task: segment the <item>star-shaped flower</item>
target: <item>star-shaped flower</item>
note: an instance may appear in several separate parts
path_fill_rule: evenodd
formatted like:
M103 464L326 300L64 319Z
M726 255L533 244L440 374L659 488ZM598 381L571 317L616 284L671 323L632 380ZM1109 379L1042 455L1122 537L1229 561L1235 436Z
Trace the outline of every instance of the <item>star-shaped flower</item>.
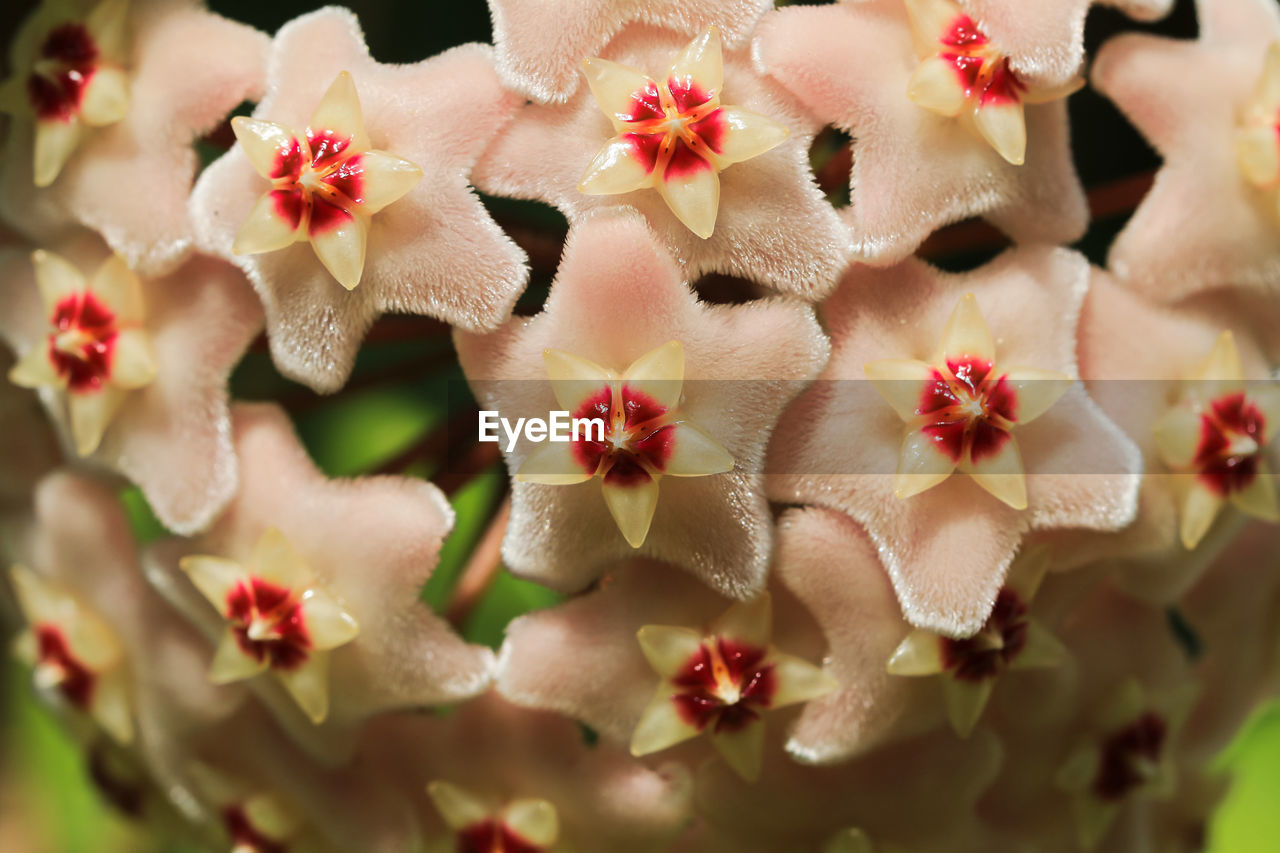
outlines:
M1090 81L1122 110L1165 160L1153 187L1110 249L1109 265L1113 272L1152 298L1171 302L1203 289L1231 284L1267 287L1280 285L1280 224L1271 168L1278 155L1274 129L1280 119L1271 107L1271 151L1255 132L1266 127L1268 108L1276 101L1272 44L1280 39L1280 10L1272 0L1199 0L1196 5L1201 37L1194 42L1134 34L1118 36L1103 46L1094 64Z
M505 85L540 102L562 102L574 93L581 82L577 72L578 63L602 50L611 38L635 20L693 36L714 25L721 29L730 46L737 49L745 42L760 16L772 5L770 0L659 0L638 4L625 0L558 0L554 5L526 0L490 0L498 69ZM545 25L548 16L571 24L550 33Z
M1155 442L1165 464L1174 471L1194 475L1186 479L1180 519L1180 538L1185 548L1192 549L1198 545L1225 504L1229 502L1243 513L1271 522L1280 521L1280 504L1277 500L1276 484L1267 461L1271 441L1280 425L1280 389L1272 382L1261 388L1246 388L1242 363L1233 335L1228 331L1221 334L1207 358L1191 378L1190 386L1179 404L1166 412L1155 425Z
M742 107L722 105L723 67L719 30L712 27L696 39L674 60L665 80L656 80L635 69L604 59L586 59L583 68L595 100L618 131L592 159L579 183L579 190L590 195L624 194L655 187L673 214L700 238L711 238L719 209L720 187L719 172L735 163L752 159L781 144L789 135L785 126Z
M870 0L830 7L781 9L764 18L754 49L765 72L803 101L820 120L848 132L854 138L850 205L845 213L861 260L878 264L892 263L909 255L935 228L969 217L982 215L1018 242L1068 243L1082 235L1088 218L1085 199L1072 165L1068 136L1062 80L1048 87L1022 79L1005 63L1006 47L980 29L980 23L946 0L920 0L908 6L897 0Z
M381 65L370 57L356 18L346 10L327 7L284 25L274 39L267 93L248 120L237 122L240 143L202 173L190 200L200 246L242 267L265 305L272 356L283 373L326 393L345 383L366 330L385 311L430 315L470 329L489 329L506 319L527 278L523 254L492 220L467 184L472 164L518 106L518 99L500 87L487 47L468 44L414 65Z
M639 210L691 279L711 271L739 276L814 299L826 293L848 262L852 247L838 215L814 184L807 150L819 126L796 101L756 73L746 49L722 50L712 30L692 42L678 34L633 23L599 53L578 57L589 84L562 105L527 105L486 151L475 172L476 186L488 193L545 201L561 209L574 225L599 209L626 206ZM674 71L659 81L645 75L669 67ZM733 106L721 106L721 93Z
M679 341L671 341L639 357L620 374L586 359L556 350L546 349L543 354L557 401L573 419L597 420L601 427L594 436L589 429L566 443L549 442L532 451L516 473L519 481L552 485L576 485L598 476L606 505L627 542L634 548L642 547L658 504L660 479L664 476L707 476L731 471L735 465L729 453L712 437L679 411L683 392L684 350Z
M1091 276L1085 259L1067 250L1033 247L1013 250L971 273L947 276L914 259L889 269L853 268L836 294L822 306L821 316L833 337L834 354L822 378L787 411L771 444L769 494L773 500L821 505L841 510L865 526L881 555L909 623L954 638L972 636L986 623L1008 567L1025 533L1066 528L1111 531L1124 527L1134 518L1141 458L1138 448L1105 416L1077 383L1061 395L1062 379L1039 379L1049 374L1014 374L1031 381L995 386L995 400L1018 399L1017 458L999 422L969 421L970 409L991 404L976 386L958 381L957 370L971 381L977 374L957 361L930 390L928 410L952 411L964 431L939 416L930 421L914 413L925 401L926 362L960 295L972 292L999 343L999 359L1068 377L1075 376L1076 323ZM943 353L952 357L993 352L962 301L953 339L944 335ZM892 407L865 382L845 382L866 376L867 365L889 358L912 371L894 385L913 393L891 393ZM979 439L1001 444L1000 468L973 458ZM980 477L946 477L966 454ZM903 416L941 436L936 442L923 428L902 432ZM915 466L896 471L904 446ZM982 491L984 479L1008 502ZM1017 510L1024 485L1027 509ZM1025 476L1012 464L1019 457Z
M261 328L261 310L243 277L233 267L209 257L195 256L171 275L158 279L140 278L95 238L83 234L53 251L38 250L32 255L10 249L0 253L0 270L7 280L0 317L0 333L20 357L8 376L15 384L40 389L42 399L65 430L76 453L118 471L141 486L160 520L171 529L188 533L207 525L236 489L237 467L228 434L227 380L231 370Z
M192 143L215 127L241 102L261 97L269 40L262 32L209 13L197 0L103 0L73 3L48 0L22 25L11 52L13 76L0 87L0 109L13 115L0 164L0 216L35 242L55 239L75 223L95 230L137 272L149 278L171 272L189 252L193 241L191 221L186 212L187 198L199 162Z
M283 680L255 678L248 682L304 749L326 760L349 755L367 717L393 709L425 707L470 698L488 687L493 659L490 650L465 644L419 598L420 588L437 559L440 545L452 523L452 511L439 491L428 483L387 477L331 482L318 472L298 442L285 415L275 407L242 405L234 411L232 427L243 476L237 496L212 528L196 540L163 540L144 555L149 578L218 649L210 675L215 681L231 681L271 669Z
M888 662L888 670L892 675L911 676L942 675L947 710L953 729L962 737L969 736L986 706L996 681L1003 672L1057 666L1067 657L1064 647L1030 612L1030 605L1048 565L1048 549L1042 547L1024 552L1011 566L1007 580L998 593L993 611L977 634L961 639L954 639L918 629L909 634L895 650Z
M813 377L826 357L826 343L808 306L789 299L761 300L742 307L700 304L640 218L635 213L595 216L572 230L561 266L542 313L531 319L516 319L492 335L454 334L462 365L481 406L515 423L518 417L547 419L552 411L608 404L609 442L548 443L532 457L533 442L522 440L505 453L514 477L511 520L502 551L510 569L565 591L584 588L612 562L633 555L633 545L642 541L639 553L687 567L715 588L740 599L762 589L773 523L760 487L763 448L775 419L803 382ZM691 474L725 470L731 457L734 469L711 477L665 476L650 526L647 514L658 488L654 473ZM630 424L622 407L642 400L619 381L625 371L654 409L635 408ZM547 382L546 350L574 353L575 359L552 353L553 382ZM545 481L577 482L572 486L527 482L541 467ZM582 385L565 381L576 369L582 369ZM622 524L611 520L602 491ZM634 431L656 429L645 439Z
M969 476L975 483L1014 509L1027 508L1024 468L1013 431L1041 416L1070 388L1071 376L1034 367L1004 367L996 362L996 345L972 293L962 296L943 331L932 363L911 359L893 359L870 362L865 367L867 378L907 424L895 480L895 494L904 500L944 482L957 469Z
M435 780L428 787L428 792L442 819L457 835L457 849L469 853L488 853L493 850L538 853L551 849L559 839L560 832L558 815L554 805L543 798L520 798L509 801L496 810L476 793L443 780Z

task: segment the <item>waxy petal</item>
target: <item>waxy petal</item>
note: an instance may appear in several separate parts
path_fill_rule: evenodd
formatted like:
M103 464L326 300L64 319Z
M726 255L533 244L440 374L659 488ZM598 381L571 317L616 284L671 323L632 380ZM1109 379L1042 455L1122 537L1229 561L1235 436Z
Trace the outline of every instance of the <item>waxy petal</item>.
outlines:
M721 444L699 427L687 421L676 426L672 449L663 471L664 475L680 477L696 477L727 472L734 469L734 459Z
M362 170L363 190L361 210L369 214L375 214L413 189L423 178L422 168L403 158L380 151L366 151L360 155L360 166Z
M208 674L211 683L221 685L233 683L255 677L267 671L269 664L267 658L258 659L245 653L234 633L227 631L223 635L216 649Z
M702 733L698 728L685 720L671 697L673 691L665 685L660 685L650 704L643 712L632 735L629 748L632 755L639 757L652 754L697 737Z
M121 324L142 323L145 318L146 310L141 281L120 256L112 254L99 265L94 273L88 288L103 300L116 316L117 321Z
M40 292L43 308L46 315L51 315L64 298L84 290L86 286L86 278L77 267L58 254L42 250L37 250L31 254L31 260L34 266L35 280Z
M460 830L489 817L489 813L484 803L467 790L443 780L434 780L427 787L427 792L440 815L451 829Z
M674 409L680 402L685 371L684 350L682 343L672 340L643 355L626 368L621 378L626 385L651 397L662 406Z
M1245 514L1270 522L1280 522L1280 502L1277 498L1277 481L1266 462L1262 461L1258 463L1255 475L1251 483L1241 491L1233 492L1231 496L1231 503Z
M1015 438L1009 437L995 454L983 458L962 461L959 467L962 472L967 473L975 483L1010 507L1019 510L1027 508L1027 497L1025 471Z
M654 161L648 160L630 136L624 135L609 140L597 153L588 165L578 185L578 191L590 195L611 195L629 193L650 186L653 181Z
M723 164L743 162L758 156L782 144L789 137L790 132L786 125L742 107L724 106L718 112L718 119L724 123L723 138L718 148L713 149L719 161Z
M363 151L371 147L365 128L364 119L354 79L349 71L339 73L322 98L311 115L308 127L315 132L331 131L348 139L352 149Z
M76 118L64 120L37 121L35 128L33 176L34 184L37 188L46 188L53 184L63 170L65 165L80 145L85 135L85 130L81 122Z
M668 77L669 86L673 84L682 91L695 91L701 95L699 103L719 95L723 85L723 67L722 48L719 29L713 26L709 28L690 43L672 63Z
M995 679L985 679L978 681L967 681L951 678L945 681L943 687L949 720L953 728L960 737L967 738L972 732L985 709L995 685Z
M1038 418L1057 402L1071 387L1074 379L1060 372L1031 367L1011 367L1004 371L1009 385L1016 391L1017 400L1016 421L1022 425Z
M572 443L548 442L536 447L523 462L516 473L517 481L549 485L563 486L579 484L592 479L596 472L585 470L576 457Z
M1009 163L1020 166L1024 164L1026 158L1027 136L1023 106L1019 103L988 103L980 106L973 112L973 123L984 139Z
M576 412L589 396L617 378L612 371L589 360L565 351L547 348L541 355L557 402L562 409L572 412Z
M298 157L302 143L290 128L280 123L242 116L232 118L230 124L240 148L256 172L263 178L270 179L284 177L290 174L288 163Z
M189 555L180 561L180 569L187 574L193 584L210 603L221 612L225 610L229 594L246 576L245 567L235 560L207 555Z
M157 375L158 369L155 352L148 337L137 329L125 329L118 334L115 340L112 369L112 383L117 387L124 390L134 390L150 384Z
M665 176L660 177L656 185L659 192L677 218L695 234L704 239L710 238L714 231L719 210L720 194L720 179L715 169L704 161L693 159L696 164L688 173L675 173L670 167Z
M24 388L36 389L42 386L60 388L65 385L65 379L57 374L45 348L37 346L31 348L8 372L8 379L15 384Z
M765 725L759 720L754 720L738 730L712 731L709 738L715 748L735 772L745 780L754 781L760 777L765 746Z
M906 500L946 481L956 469L958 462L941 451L935 439L925 431L912 429L903 438L893 487L894 493L900 500Z
M312 647L320 651L328 651L346 644L356 639L359 633L359 626L354 618L346 610L343 604L336 600L326 591L319 589L310 589L300 598Z
M71 434L77 454L83 457L93 454L101 444L104 433L124 402L125 393L108 386L96 392L69 395L67 401Z
M770 707L777 708L810 701L831 694L842 685L821 668L801 658L791 655L774 652L769 658L774 664L779 686Z
M953 117L959 115L967 104L968 93L956 71L954 64L938 56L931 56L921 62L908 81L907 96L918 105L941 115Z
M637 117L637 110L647 109L644 105L638 102L637 95L646 95L650 90L655 101L657 96L656 83L643 72L623 64L600 58L589 58L582 61L582 71L589 85L593 98L618 131L624 130L627 122Z
M549 847L557 841L559 834L559 822L555 807L548 800L527 798L513 801L505 807L502 813L505 824L518 835L532 843L544 847Z
M933 378L934 368L926 362L913 359L884 359L868 363L864 367L864 371L876 390L904 421L913 421L918 415L922 386Z
M769 646L772 635L773 620L772 597L766 592L748 601L737 603L715 618L709 627L708 634L715 637L724 637L758 647Z
M610 513L626 541L633 548L641 548L647 536L658 504L659 486L658 481L650 476L633 484L622 485L604 481L600 487Z
M957 304L942 332L937 352L937 361L942 362L949 360L974 359L994 363L996 356L995 343L975 296L970 293L964 295Z
M304 664L290 671L282 672L279 677L285 689L313 724L318 725L324 722L329 713L331 689L329 682L329 655L324 652L317 652L312 654Z
M275 191L263 194L254 205L237 232L231 248L234 255L249 255L279 251L306 237L302 220L294 221L282 213L278 195Z
M890 674L902 676L924 676L935 675L943 671L942 646L939 636L932 632L916 629L911 632L894 651L886 666L887 670Z
M1154 425L1153 434L1155 445L1163 462L1172 469L1187 468L1193 463L1200 440L1202 417L1200 413L1189 407L1177 406L1167 410Z
M1182 544L1188 549L1194 549L1206 535L1225 502L1220 495L1197 481L1193 481L1187 485L1180 518L1179 533Z
M637 632L637 638L642 652L652 668L665 679L674 678L696 652L702 643L703 637L699 632L689 628L663 625L646 625Z
M328 271L345 289L352 290L359 284L364 271L368 229L368 219L360 214L348 218L346 222L322 233L312 233L310 240L317 257Z
M110 125L122 120L127 113L129 105L129 83L127 74L123 70L111 68L101 68L92 75L83 92L80 116L86 124L95 127Z

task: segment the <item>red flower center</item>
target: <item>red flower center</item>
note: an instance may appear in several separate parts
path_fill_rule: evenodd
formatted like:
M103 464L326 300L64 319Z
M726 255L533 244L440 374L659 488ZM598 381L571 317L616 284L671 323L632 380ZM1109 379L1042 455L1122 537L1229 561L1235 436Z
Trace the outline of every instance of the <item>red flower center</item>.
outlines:
M717 93L708 92L690 77L670 77L664 87L651 82L631 95L632 112L618 117L628 123L628 132L623 135L632 146L632 155L645 166L647 173L657 172L664 180L677 179L713 167L714 155L723 151L727 123L721 111Z
M975 636L964 639L941 638L944 669L951 672L955 678L967 681L978 681L995 677L1020 654L1026 644L1028 624L1028 606L1009 588L1001 588L992 613L983 627Z
M945 48L938 55L953 66L968 98L978 97L980 106L1019 102L1026 87L1011 69L1008 59L991 50L988 38L968 15L958 15L947 32L938 40Z
M716 637L714 641L704 642L671 682L681 690L672 697L683 720L701 731L712 725L716 733L738 731L759 718L761 710L769 708L777 691L777 675L773 664L764 662L766 650L752 645Z
M350 138L331 130L307 128L306 140L292 139L289 145L279 152L271 176L275 187L270 193L277 213L295 229L305 225L310 236L315 236L343 226L351 221L357 208L364 200L364 169L360 153L349 152Z
M1093 783L1093 791L1099 799L1110 801L1119 800L1151 779L1167 739L1167 726L1163 718L1153 712L1147 712L1128 725L1108 735L1103 742L1101 761Z
M37 666L49 670L51 675L56 675L57 691L73 706L82 710L87 709L91 703L97 676L73 655L61 629L54 625L44 624L34 627L37 644Z
M109 381L115 341L118 333L115 314L109 309L91 292L85 291L67 296L57 303L51 321L54 330L48 335L48 356L58 376L67 382L69 389L78 393L98 391Z
M921 397L916 413L925 419L921 428L933 441L936 448L955 463L965 458L978 462L999 452L1009 438L1011 428L1017 421L1017 395L1004 374L994 377L991 363L980 359L966 358L955 360L947 359L945 370L936 368Z
M1215 398L1201 417L1201 433L1193 463L1200 481L1218 495L1223 496L1246 489L1254 480L1262 453L1265 419L1260 410L1248 400L1243 392L1234 392Z
M671 412L647 394L623 384L616 392L610 387L602 388L586 400L573 414L574 418L600 419L605 423L604 441L589 440L582 434L572 447L575 458L585 471L602 477L611 484L628 485L645 482L663 472L672 451L675 430Z
M292 670L308 660L311 644L300 604L290 590L254 577L247 582L239 581L228 595L226 617L241 648L245 653L259 661L267 660L272 669Z
M222 816L224 824L233 844L233 853L249 853L287 853L287 846L267 837L254 827L242 806L235 805L224 809Z
M26 82L28 98L38 118L44 121L69 121L79 110L85 89L96 67L99 50L85 27L78 23L64 23L49 32L39 50L38 57Z
M489 819L474 824L458 832L456 849L457 853L541 853L543 848L528 841L513 831L505 823Z

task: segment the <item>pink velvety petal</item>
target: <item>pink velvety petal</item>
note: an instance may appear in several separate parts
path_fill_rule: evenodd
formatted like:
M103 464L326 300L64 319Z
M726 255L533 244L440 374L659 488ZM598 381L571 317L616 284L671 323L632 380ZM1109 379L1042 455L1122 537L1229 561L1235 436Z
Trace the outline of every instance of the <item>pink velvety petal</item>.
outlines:
M156 353L158 372L153 382L129 393L90 460L124 475L142 488L159 519L170 529L187 535L207 526L235 492L238 466L231 446L227 382L231 371L262 327L261 310L243 276L235 268L208 256L194 256L168 277L143 280L144 328ZM0 256L0 270L6 271L11 287L5 292L8 309L0 319L0 332L19 353L43 344L49 323L40 304L29 254L14 252ZM70 242L57 245L56 249L89 277L108 254L98 239L83 233ZM65 395L42 388L44 401L61 418Z
M222 619L196 593L176 564L185 554L208 554L245 562L266 527L276 527L309 564L320 586L337 597L360 626L357 639L331 653L329 718L320 727L308 723L272 677L251 682L304 747L319 758L333 761L350 752L365 717L390 709L433 705L464 699L483 691L489 682L493 658L490 650L465 644L419 598L419 591L437 560L439 548L452 523L452 511L439 491L428 483L388 476L329 482L316 470L297 440L284 413L269 405L241 405L232 413L235 444L242 463L242 482L236 498L215 525L199 539L161 543L148 552L148 571L154 582L214 640L222 631Z
M1203 289L1230 284L1273 287L1280 283L1280 228L1275 219L1275 200L1248 184L1237 163L1233 142L1238 114L1251 97L1261 73L1266 46L1280 36L1280 12L1271 0L1223 0L1198 3L1203 32L1199 41L1186 42L1141 35L1125 35L1109 41L1099 53L1091 77L1094 86L1110 97L1165 159L1154 186L1111 248L1108 264L1116 274L1155 299L1174 300Z
M1027 151L1024 166L1009 165L985 141L957 122L919 107L906 96L909 78L918 65L903 4L894 0L873 0L833 7L784 9L770 14L761 25L754 50L764 71L803 101L820 120L852 134L854 164L851 176L851 203L844 215L851 228L860 260L887 265L908 256L935 228L973 216L983 216L1018 242L1068 243L1082 235L1088 218L1084 194L1072 166L1065 106L1059 102L1026 107Z
M195 0L133 0L129 20L133 42L128 113L120 123L92 131L50 189L36 190L32 178L32 129L28 121L14 122L0 172L0 216L34 239L45 241L75 222L99 231L108 244L142 275L153 276L171 272L194 243L186 203L198 161L192 142L218 125L241 101L258 99L262 93L269 39L258 31L207 12Z
M598 56L610 39L634 21L674 30L689 38L700 35L708 26L717 26L727 47L736 48L743 44L759 18L772 4L764 0L661 0L637 3L632 0L558 0L551 4L518 0L490 0L499 73L507 86L540 102L565 102L582 83L578 68L583 60ZM547 27L547 20L556 20L556 27ZM665 64L654 73L667 70Z
M513 512L504 545L506 564L516 572L563 590L578 590L590 583L609 563L634 555L648 556L686 568L720 592L743 599L762 588L770 549L772 520L760 487L764 445L780 410L824 364L828 347L808 305L780 298L734 307L702 305L681 281L681 272L634 212L598 215L572 230L559 273L542 313L533 319L517 319L487 337L458 332L454 337L466 375L484 408L499 410L503 417L544 417L557 406L541 355L546 348L564 350L620 372L640 356L674 339L683 343L685 364L684 398L680 410L733 455L735 470L710 477L662 478L656 514L644 545L636 552L623 539L606 509L598 479L570 487L513 483ZM516 472L533 446L523 441L506 457L509 469ZM577 536L560 535L566 529L581 531Z
M720 174L721 195L714 233L708 240L696 236L673 215L655 189L646 189L613 196L586 196L576 189L586 167L615 132L585 86L563 106L526 106L485 154L475 171L476 186L486 192L545 201L558 207L575 223L597 210L628 206L642 212L662 243L673 253L690 279L712 271L744 277L813 299L826 294L847 263L851 250L845 228L814 183L808 162L808 148L818 126L791 97L753 71L745 50L725 50L723 103L747 108L788 126L791 138L761 156L731 166ZM662 75L687 44L687 37L636 25L629 28L598 55L656 75Z
M300 17L282 28L274 43L268 90L253 116L302 131L319 101L341 70L352 73L372 146L410 160L423 169L424 177L410 192L373 216L361 284L349 292L326 271L307 241L265 254L236 256L230 251L235 234L269 184L255 173L238 145L204 171L190 200L200 246L233 261L246 272L265 305L272 355L282 372L323 392L335 391L346 381L365 331L384 312L427 314L470 329L491 329L507 317L527 278L524 254L494 223L466 182L474 160L515 110L519 99L500 88L488 47L467 44L415 65L397 66L376 64L369 55L355 17L345 10L329 8Z
M787 411L770 446L769 495L774 500L816 504L844 511L866 527L886 566L909 623L948 635L972 634L985 621L1008 566L1025 533L1040 529L1073 528L1116 530L1129 522L1135 513L1140 452L1078 386L1069 391L1041 417L1014 430L1027 473L1028 510L1015 511L958 475L923 493L901 501L893 494L893 478L904 428L898 415L864 380L864 364L884 358L931 358L942 328L961 294L973 293L997 343L997 366L1031 366L1075 376L1075 325L1090 278L1086 260L1067 250L1032 247L1008 252L972 274L945 275L914 259L889 269L855 268L823 308L822 318L833 337L833 356L822 378Z
M1013 69L1029 82L1046 85L1062 85L1079 71L1084 57L1083 40L1086 15L1093 0L960 0L960 5L977 23L980 28L1010 58ZM1167 14L1173 6L1173 0L1103 0L1103 4L1118 8L1134 18L1146 21L1159 19Z
M937 723L941 704L934 684L888 674L885 664L911 628L902 620L892 588L869 537L847 517L822 509L790 510L780 521L777 569L781 581L813 614L831 647L825 671L841 684L836 692L808 703L791 733L786 750L805 763L837 763L861 754L882 742L890 730L908 730Z
M560 716L516 708L491 694L467 704L448 716L433 718L401 715L374 722L367 740L369 757L400 781L400 787L422 792L430 781L447 781L500 805L518 798L544 798L555 807L561 826L560 838L574 850L604 850L632 853L663 849L691 818L691 779L683 766L667 763L652 769L629 756L624 748L604 741L588 748L577 723ZM447 838L445 827L427 797L422 797L420 814L429 839Z

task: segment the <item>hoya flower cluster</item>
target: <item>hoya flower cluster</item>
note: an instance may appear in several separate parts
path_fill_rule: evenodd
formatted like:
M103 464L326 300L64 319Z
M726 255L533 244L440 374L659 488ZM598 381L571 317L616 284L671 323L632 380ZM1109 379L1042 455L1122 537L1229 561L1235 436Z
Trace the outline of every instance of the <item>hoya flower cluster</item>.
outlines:
M0 174L0 357L9 381L0 390L0 605L35 687L76 731L104 786L156 835L237 853L740 851L764 853L1197 850L1220 789L1210 762L1259 700L1275 689L1280 641L1280 459L1280 8L1271 0L1198 0L1195 41L1125 33L1085 58L1086 0L868 0L776 8L763 0L489 0L495 38L401 66L374 61L353 13L329 6L265 34L207 11L197 0L46 0L18 29L0 99L5 116ZM564 411L602 427L569 440L502 444L504 497L441 613L421 597L454 533L456 480L484 470L472 407L423 440L450 458L435 470L402 465L331 479L313 463L289 420L298 400L357 391L366 342L407 330L410 340L437 334L448 365L460 365L476 407L517 422ZM1165 160L1101 269L1069 247L1089 226L1089 200L1072 166L1066 99L1086 84L1111 99ZM457 628L499 567L562 598L512 620L498 649L466 641ZM967 272L945 272L924 260L930 235L979 218L1010 248ZM255 348L303 389L276 403L232 400L230 376ZM567 240L492 216L504 198L540 202L564 214ZM139 490L167 535L139 541L119 496ZM1172 0L1113 0L1139 21L1166 15ZM823 163L814 138L850 140Z

